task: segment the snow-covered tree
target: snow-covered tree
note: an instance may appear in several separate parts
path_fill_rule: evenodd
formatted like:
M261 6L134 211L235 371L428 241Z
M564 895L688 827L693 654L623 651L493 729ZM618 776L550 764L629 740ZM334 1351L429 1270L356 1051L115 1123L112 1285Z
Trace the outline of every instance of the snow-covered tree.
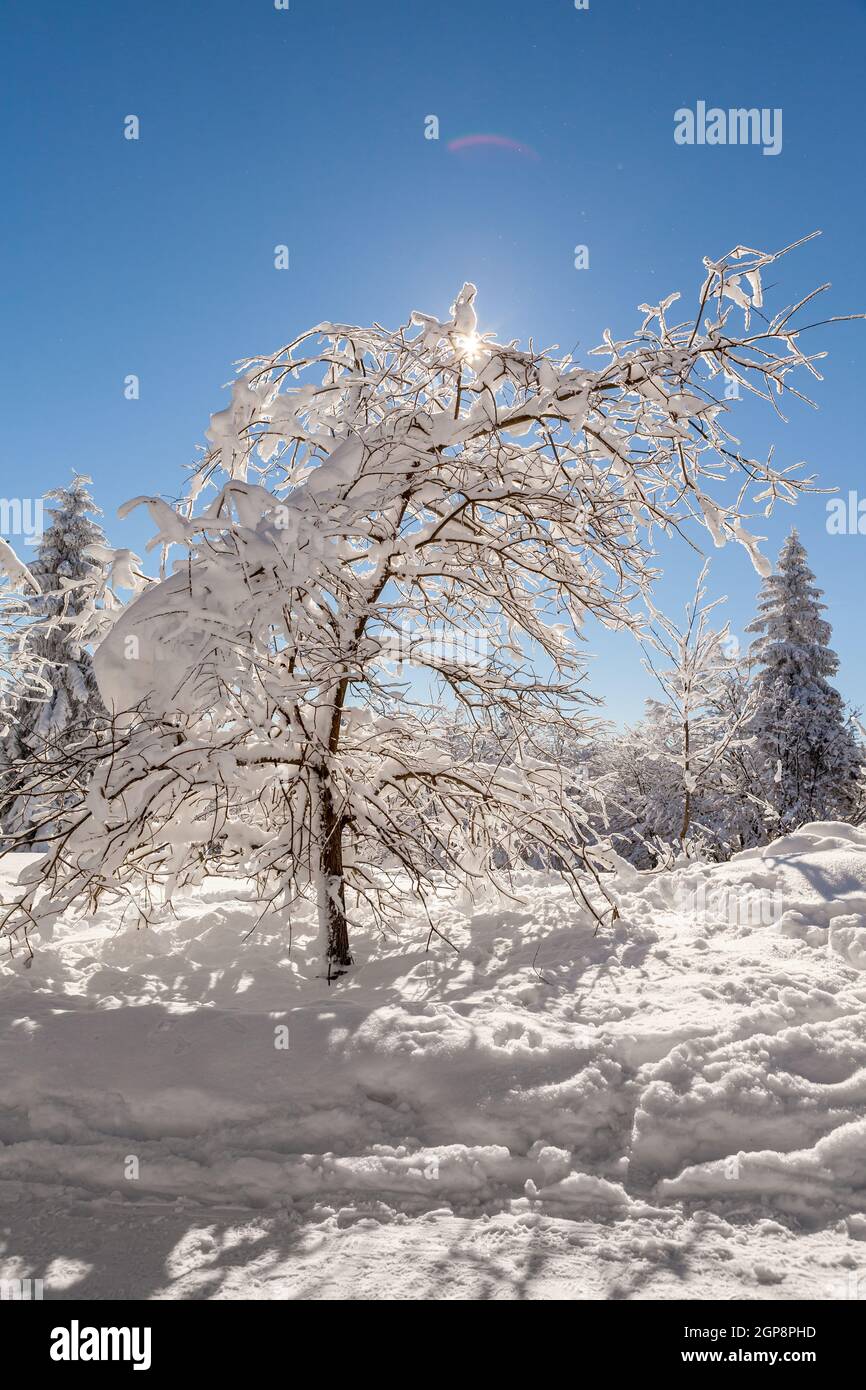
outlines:
M750 694L737 708L728 697L728 686L738 666L732 652L728 623L716 630L711 623L712 612L724 599L705 602L706 562L697 581L694 597L687 604L683 628L654 608L645 643L647 668L655 675L662 692L662 701L648 701L648 720L658 732L658 755L675 770L674 785L665 788L665 813L679 817L676 838L684 848L698 808L697 829L699 838L714 834L708 825L701 826L701 809L710 811L709 819L717 828L729 791L726 777L727 755L742 742L755 702ZM658 825L658 832L671 839Z
M144 497L157 527L156 543L186 552L174 571L131 604L95 653L96 675L115 722L108 750L98 750L88 794L51 839L40 882L23 885L0 917L0 929L15 937L71 906L126 894L146 920L176 885L198 882L205 873L244 873L258 885L263 911L289 912L298 895L315 898L329 976L350 964L349 918L367 908L381 924L400 923L407 892L426 903L434 931L439 894L451 883L475 892L491 882L508 891L508 865L532 843L584 894L593 860L576 832L567 770L533 752L532 731L582 719L582 672L575 640L590 615L611 626L638 628L633 602L651 585L654 536L678 534L690 520L745 546L762 574L768 570L745 523L745 489L754 486L768 508L779 495L792 500L805 484L791 473L743 454L727 430L720 384L735 379L766 398L787 392L793 368L808 365L790 307L752 325L764 268L779 257L737 248L707 266L696 314L683 323L669 319L675 296L648 307L634 337L616 341L606 333L595 370L560 355L479 334L473 285L465 284L446 321L416 312L398 329L322 324L276 352L243 362L228 406L211 419L208 448L181 507ZM449 702L464 711L475 734L456 742L438 735L436 722ZM407 638L419 678L402 683L389 669L395 642Z
M17 595L3 594L6 617L5 666L7 684L3 698L3 735L0 741L0 827L18 849L34 840L33 818L44 818L45 807L39 796L29 796L32 774L43 785L48 762L65 760L71 743L87 734L104 713L86 640L96 634L90 622L95 597L104 587L104 566L88 553L88 547L105 545L105 535L93 516L100 514L88 490L89 478L76 474L69 485L47 493L49 523L41 536L35 561L15 576L21 582Z
M724 675L712 701L718 700L718 717L712 724L714 759L707 758L708 748L691 730L690 749L694 781L689 796L689 816L685 842L682 836L685 814L684 725L671 705L659 699L648 702L647 714L640 722L590 743L581 794L594 836L608 839L619 854L640 868L671 864L682 851L715 860L724 860L737 850L762 840L766 810L753 769L753 740L744 737L745 701L752 697L739 672Z
M590 833L595 841L609 843L617 853L640 868L648 868L673 857L674 852L671 834L666 833L665 822L672 820L667 808L675 803L675 779L672 761L660 753L658 732L646 719L636 724L613 730L591 740L581 761L581 775L578 787L579 802L588 818ZM665 807L664 817L659 816L659 807Z
M838 657L830 648L831 626L822 615L826 610L797 531L792 529L780 552L777 572L764 579L757 617L747 630L758 634L751 647L756 669L757 708L751 725L760 759L764 792L778 819L773 830L789 830L812 820L849 819L858 808L864 754L839 692L830 683L838 668Z
M712 700L722 724L736 727L738 732L725 749L720 760L718 778L711 782L705 804L701 812L702 826L714 828L710 840L714 858L725 859L738 850L766 842L769 837L768 828L773 822L773 810L764 793L760 757L752 730L753 718L757 697L751 678L751 662L747 658L736 661L720 682Z

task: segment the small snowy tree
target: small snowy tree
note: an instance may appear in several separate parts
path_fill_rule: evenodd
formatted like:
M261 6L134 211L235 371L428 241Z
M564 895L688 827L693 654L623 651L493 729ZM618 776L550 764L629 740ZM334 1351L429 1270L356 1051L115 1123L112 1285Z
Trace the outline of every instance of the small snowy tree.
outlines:
M760 759L752 727L757 695L751 680L751 664L748 658L736 663L720 682L712 700L722 724L737 726L738 734L723 751L715 784L711 783L706 804L701 813L702 824L714 826L713 848L718 858L724 859L739 850L767 841L767 826L773 821L773 810L764 793Z
M87 734L105 713L95 679L87 640L96 634L90 623L95 595L104 588L104 566L88 554L88 547L105 543L104 533L93 517L99 513L87 488L90 479L77 474L69 485L48 493L50 523L40 539L36 561L14 575L21 585L17 595L3 595L6 616L5 667L7 677L3 713L4 732L0 746L0 827L18 849L34 840L33 818L44 819L46 808L40 796L30 797L30 785L44 785L48 763L65 761L71 743Z
M671 865L685 843L687 849L719 861L728 858L733 851L761 840L766 807L757 789L760 784L753 770L753 740L745 736L751 694L742 672L721 670L710 691L706 707L694 710L689 717L689 769L686 765L685 724L674 704L664 700L649 700L646 716L638 723L590 743L581 795L595 836L609 838L615 850L640 868ZM686 824L686 774L693 778L688 797L688 819Z
M826 609L797 532L793 529L780 551L778 571L765 579L759 601L759 614L747 630L758 634L751 647L756 666L757 706L752 725L761 766L764 793L775 814L776 824L769 829L789 830L812 820L850 819L858 809L863 762L862 749L838 691L828 682L838 669L838 657L829 647L832 627L822 616Z
M673 752L675 732L670 728L665 735L670 747L661 748L658 728L645 719L592 740L587 750L580 793L581 803L587 813L592 834L597 840L609 842L615 851L639 868L650 868L674 858L673 842L678 825L676 775Z
M739 541L763 574L767 569L744 522L744 487L754 487L767 508L806 485L790 473L741 453L727 429L719 384L733 379L765 398L787 392L793 368L815 369L800 345L792 307L751 326L763 270L779 257L738 248L707 267L696 314L683 323L669 319L675 296L649 307L634 337L616 341L606 333L599 368L478 334L474 286L465 284L446 321L416 312L398 329L322 324L272 354L244 362L227 407L211 419L210 445L181 508L147 497L159 544L186 552L171 574L133 601L96 652L97 676L115 720L109 749L98 753L88 794L53 835L40 883L28 882L4 908L0 928L16 938L69 907L127 895L146 919L175 888L214 873L245 874L258 885L264 910L288 912L298 895L315 898L329 977L350 964L349 921L366 907L381 924L400 922L407 891L418 895L432 914L444 886L508 888L507 867L533 842L582 894L592 860L575 833L567 770L533 753L532 731L581 717L581 670L574 641L590 615L611 626L637 627L632 603L652 583L652 537L677 534L692 518L718 542ZM477 733L455 741L437 735L436 722L449 701L464 711ZM422 677L402 685L388 669L396 647L409 652Z
M695 595L686 607L686 621L682 628L654 608L646 642L646 665L656 678L663 693L663 701L648 701L648 722L658 733L658 756L675 769L673 798L666 787L666 813L680 815L676 838L684 848L692 826L694 809L711 812L708 818L718 828L730 790L725 776L727 755L744 739L744 733L755 703L750 695L738 707L728 698L728 687L737 665L731 654L729 626L713 629L710 618L722 598L705 604L705 583L708 567L705 563L697 582ZM699 824L698 833L715 838L709 824ZM651 648L662 658L662 664L652 658ZM667 838L659 824L658 832Z

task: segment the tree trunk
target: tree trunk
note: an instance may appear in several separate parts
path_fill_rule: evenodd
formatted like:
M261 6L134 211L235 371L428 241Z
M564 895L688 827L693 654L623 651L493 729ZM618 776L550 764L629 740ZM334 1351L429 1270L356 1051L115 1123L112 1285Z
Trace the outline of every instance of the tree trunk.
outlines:
M345 889L342 850L342 827L336 814L329 780L326 773L318 778L319 809L317 832L318 842L314 849L318 859L317 891L320 928L324 942L329 981L341 975L352 962L348 937L348 927L345 910Z
M684 795L683 818L679 837L681 846L684 846L690 823L691 809L690 768L690 727L687 719L683 724L684 746Z

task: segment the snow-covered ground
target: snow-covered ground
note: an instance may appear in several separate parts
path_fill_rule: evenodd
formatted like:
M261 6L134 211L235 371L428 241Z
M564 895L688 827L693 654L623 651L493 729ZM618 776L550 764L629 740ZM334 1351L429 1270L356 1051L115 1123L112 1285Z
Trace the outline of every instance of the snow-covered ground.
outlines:
M354 934L358 965L334 987L319 977L312 920L253 928L258 908L241 884L216 883L174 905L177 919L142 932L104 912L58 930L25 972L16 961L0 965L0 1276L44 1278L46 1297L866 1299L866 830L819 824L720 866L687 866L653 876L622 868L616 886L622 920L597 932L554 878L527 872L516 883L523 902L442 903L436 925L458 949L433 938L409 898L399 940Z

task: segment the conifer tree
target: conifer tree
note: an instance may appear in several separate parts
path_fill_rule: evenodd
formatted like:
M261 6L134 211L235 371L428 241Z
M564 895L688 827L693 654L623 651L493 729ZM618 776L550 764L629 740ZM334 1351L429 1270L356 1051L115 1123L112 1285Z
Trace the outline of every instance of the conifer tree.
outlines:
M746 630L758 634L751 648L756 665L757 710L751 725L764 782L764 794L779 820L769 831L790 830L810 821L850 818L856 811L864 755L839 692L828 682L838 669L838 657L830 648L831 626L822 615L826 610L798 534L794 529L781 549L777 572L765 579L759 602L759 615Z
M27 567L40 592L24 595L15 606L15 678L6 693L0 756L0 828L21 847L32 839L29 828L28 764L42 764L55 751L63 753L71 736L91 729L104 712L86 642L88 618L104 579L104 565L88 553L88 547L105 548L107 538L93 517L100 514L88 490L89 477L75 474L70 484L45 494L50 522L42 534L35 562Z

